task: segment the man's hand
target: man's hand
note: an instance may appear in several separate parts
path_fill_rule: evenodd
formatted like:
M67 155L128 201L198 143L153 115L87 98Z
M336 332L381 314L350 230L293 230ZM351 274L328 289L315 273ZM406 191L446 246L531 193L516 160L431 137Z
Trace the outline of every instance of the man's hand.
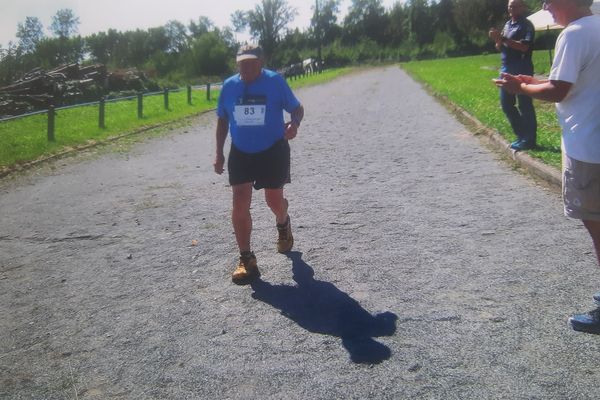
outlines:
M494 28L491 28L488 33L489 37L496 42L500 41L501 39L501 32Z
M297 131L298 127L295 123L291 122L287 122L286 124L285 122L285 130L284 137L286 140L290 140L295 138L297 134Z
M532 76L528 75L517 75L517 77L522 83L531 84L539 84L542 82Z
M526 83L522 77L526 77L525 75L521 75L517 76L506 73L501 73L501 79L493 79L494 84L512 94L519 94L521 90L521 84Z
M224 167L225 159L224 155L220 154L222 155L218 155L215 157L215 161L213 165L215 173L219 174L220 176L224 171Z

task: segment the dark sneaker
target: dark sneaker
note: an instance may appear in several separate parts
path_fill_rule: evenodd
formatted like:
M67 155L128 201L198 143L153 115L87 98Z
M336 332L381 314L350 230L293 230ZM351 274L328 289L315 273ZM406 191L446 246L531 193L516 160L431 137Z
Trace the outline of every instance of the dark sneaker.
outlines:
M289 215L287 221L284 225L277 224L278 235L277 248L278 253L285 253L291 250L293 246L294 241L291 228L291 223Z
M597 308L584 314L576 314L569 318L569 323L573 329L577 331L596 334L600 334L600 308Z
M518 139L514 141L508 146L512 149L515 149L515 145L516 147L521 141L521 139Z
M241 256L238 263L237 267L232 274L232 279L233 283L240 285L249 284L251 281L260 276L260 273L257 266L257 261L254 253L249 253L251 254Z
M600 306L600 292L595 293L592 297L593 297L593 302L598 306Z
M517 141L517 143L513 144L511 144L511 149L515 150L516 151L529 150L534 148L535 146L536 145L525 140L519 140L521 141Z

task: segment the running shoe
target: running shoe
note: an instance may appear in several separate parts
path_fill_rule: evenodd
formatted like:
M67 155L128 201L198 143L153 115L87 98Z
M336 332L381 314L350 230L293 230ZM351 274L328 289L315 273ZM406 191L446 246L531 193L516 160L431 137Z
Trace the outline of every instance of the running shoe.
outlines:
M238 264L235 270L232 274L232 280L234 284L242 285L249 284L251 281L260 276L259 270L257 266L257 261L254 253L250 252L249 254L245 254L240 256Z
M293 246L294 241L291 228L291 223L289 215L286 222L284 225L277 224L278 235L277 246L277 251L280 253L285 253L291 250Z
M596 292L592 297L593 297L593 302L598 306L600 306L600 292Z
M520 140L515 143L511 144L511 149L518 151L529 150L535 148L535 144L533 144L525 140Z
M595 309L584 314L576 314L569 318L569 323L573 329L577 331L595 334L600 334L600 307Z

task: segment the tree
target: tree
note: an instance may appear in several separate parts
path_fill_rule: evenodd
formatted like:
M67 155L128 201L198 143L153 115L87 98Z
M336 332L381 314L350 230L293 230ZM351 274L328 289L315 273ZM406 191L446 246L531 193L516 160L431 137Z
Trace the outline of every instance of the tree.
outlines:
M157 51L166 52L170 44L165 27L156 27L154 28L149 28L147 33L146 44L146 50L149 54L153 53Z
M296 28L296 29L287 32L286 34L278 44L276 51L272 58L272 66L278 66L289 65L302 62L302 60L310 57L314 57L314 44L311 39L311 35Z
M172 53L181 53L187 49L188 36L186 27L180 22L175 20L171 20L164 25L165 30L165 34L168 40L167 52Z
M435 35L436 27L432 26L434 22L431 16L431 8L430 8L427 0L409 0L408 5L408 18L410 29L409 35L412 41L420 47L427 43L431 43Z
M315 0L315 5L311 7L313 8L313 15L311 19L311 23L312 35L317 43L318 49L318 59L322 61L322 45L330 43L335 39L336 32L340 30L339 29L336 24L337 20L336 14L339 13L339 8L340 0L324 0L326 1Z
M191 38L198 38L214 29L214 24L208 17L202 16L198 18L197 22L193 21L193 20L189 22L188 28Z
M452 0L440 0L436 3L431 6L433 14L435 20L434 24L437 30L448 32L454 34L457 32L457 26L456 21L452 18L454 5Z
M286 0L263 0L255 6L255 9L247 12L237 11L232 15L232 23L238 32L247 27L248 27L253 38L258 40L263 49L267 63L270 61L278 41L279 41L284 30L297 14L297 10L289 6Z
M234 31L230 28L226 27L228 28L218 29L220 28L215 28L214 32L216 32L223 40L226 44L228 48L234 52L237 50L238 44L235 38Z
M69 38L62 39L56 38L48 38L42 39L39 43L35 53L36 65L45 68L52 68L65 63L77 63L83 60L83 57L86 49L84 40L80 35Z
M30 17L28 16L23 23L18 23L16 37L20 39L18 45L25 54L30 54L34 52L38 43L44 38L43 26L38 17Z
M50 29L58 38L64 39L70 37L78 32L78 27L80 22L78 17L76 17L71 9L60 9L52 18Z
M408 38L408 13L405 7L400 2L396 2L392 8L389 13L389 23L387 33L389 43L396 46L400 44Z
M122 40L122 34L114 29L109 29L107 33L103 32L95 33L85 38L86 48L94 61L105 64L112 62L113 64L118 65L115 55L117 54L117 49L120 39Z
M147 60L150 56L157 52L166 52L166 47L162 49L153 46L150 40L154 37L149 35L149 31L158 32L164 34L164 28L151 28L148 32L137 28L135 31L128 31L124 33L125 39L127 44L126 49L127 53L121 56L124 61L121 66L132 66L141 67ZM119 50L124 50L124 47Z
M240 10L236 10L230 16L231 21L233 28L235 32L240 32L244 31L247 27L247 12L242 11Z
M219 35L217 31L209 32L194 40L191 46L191 50L186 63L188 71L188 75L199 76L217 76L229 71L229 63L232 58L231 52L228 47L225 41Z
M387 29L387 22L386 13L381 0L353 0L350 10L344 21L344 26L347 31L347 42L356 42L362 37L367 37L382 45L385 41L385 33Z
M459 28L463 32L470 36L487 32L490 27L502 25L507 20L507 0L454 0L453 14Z
M0 87L8 84L18 75L20 67L20 62L21 56L19 47L15 45L11 42L9 42L8 47L4 49L0 48Z

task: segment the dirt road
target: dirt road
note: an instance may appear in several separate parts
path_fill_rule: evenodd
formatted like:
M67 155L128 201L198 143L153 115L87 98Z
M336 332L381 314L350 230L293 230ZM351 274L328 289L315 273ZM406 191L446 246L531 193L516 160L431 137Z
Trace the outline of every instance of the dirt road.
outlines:
M570 313L588 310L598 279L591 243L580 222L564 218L559 194L512 170L397 67L366 71L296 93L306 107L306 119L292 145L292 184L287 187L296 242L295 251L285 256L275 253L275 224L259 193L255 193L253 245L263 278L251 286L239 287L229 282L236 255L229 215L231 193L225 178L212 173L215 119L212 113L197 118L191 126L138 145L129 151L66 160L0 182L0 399L459 399L482 398L530 399L597 398L599 337L572 332L565 324Z

